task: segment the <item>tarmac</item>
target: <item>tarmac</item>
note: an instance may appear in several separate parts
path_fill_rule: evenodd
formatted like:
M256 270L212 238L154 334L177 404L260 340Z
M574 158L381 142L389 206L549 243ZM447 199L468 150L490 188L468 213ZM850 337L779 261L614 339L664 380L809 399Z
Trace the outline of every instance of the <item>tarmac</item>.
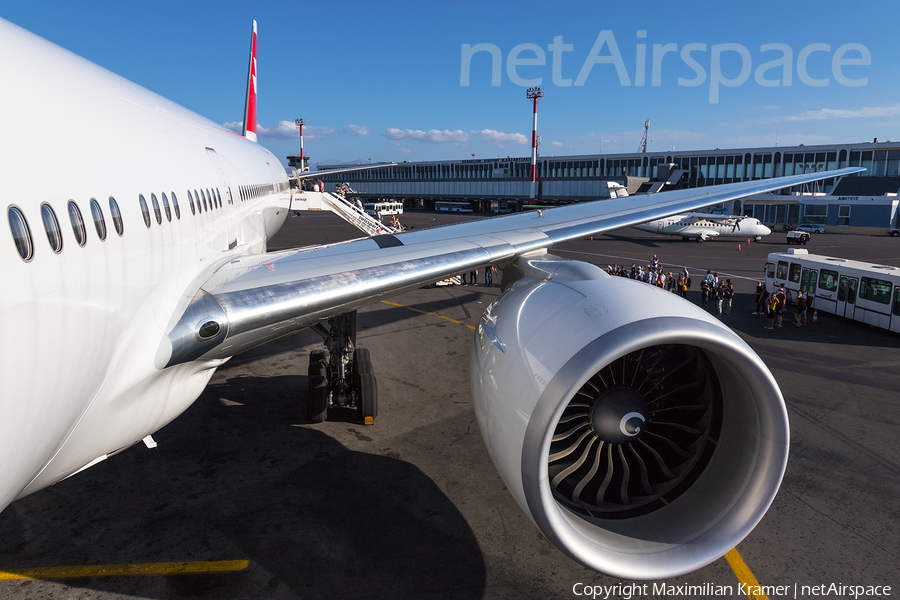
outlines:
M419 289L360 310L358 343L370 350L379 387L379 415L373 428L357 423L354 411L331 411L327 423L305 423L306 371L309 353L321 346L321 338L307 329L236 357L217 371L207 389L188 411L153 436L159 447L134 446L74 477L12 504L0 516L0 598L279 598L464 599L579 598L586 586L613 586L628 583L584 569L550 544L513 502L486 453L472 410L468 369L469 348L480 313L500 294L498 285L485 288L481 271L478 285ZM699 244L628 229L554 248L560 256L605 265L647 263L655 253L669 271L688 266L694 283L687 299L699 304L699 280L708 268L735 281L734 311L726 321L766 362L784 392L793 429L790 460L781 491L761 524L736 548L755 580L765 586L786 586L786 594L770 593L768 598L794 598L794 585L890 585L894 595L900 586L900 399L900 338L895 334L819 313L818 324L765 331L764 316L752 316L755 281L761 278L768 253L786 249L782 231L756 244L720 241ZM242 570L194 575L165 571L136 576L86 574L56 578L3 580L2 572L63 566L189 563L247 560ZM900 265L900 239L818 233L806 249L821 254ZM326 212L292 216L270 245L270 250L361 237L353 228ZM665 581L666 591L636 594L635 598L668 598L689 585L729 586L738 597L738 575L724 558L693 573ZM403 223L419 228L480 216L413 212L403 215ZM629 598L621 587L609 598Z

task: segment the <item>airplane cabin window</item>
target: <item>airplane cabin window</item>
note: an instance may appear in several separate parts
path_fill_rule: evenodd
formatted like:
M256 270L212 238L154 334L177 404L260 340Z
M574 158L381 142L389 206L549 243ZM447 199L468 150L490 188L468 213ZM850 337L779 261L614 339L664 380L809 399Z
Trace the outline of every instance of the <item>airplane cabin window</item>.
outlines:
M150 228L151 224L150 216L148 207L144 198L143 195L139 195L139 200L144 222L147 228Z
M117 203L113 197L109 197L109 202L110 210L114 225L118 235L122 237L124 230L124 226L120 210Z
M162 223L162 219L160 207L157 198L155 194L151 193L151 201L157 223L160 224Z
M106 239L106 227L105 222L100 205L93 197L90 202L90 206L93 220L99 239L102 241Z
M77 205L74 201L70 200L67 207L70 220L75 238L78 245L83 247L86 243L86 230L83 218Z
M194 203L194 199L189 189L187 192L192 215L196 213Z
M202 203L204 208L204 211L209 211L210 207L207 203L207 198L206 194L204 190L200 190L201 195L202 199Z
M54 211L49 204L44 203L41 207L41 211L42 219L49 243L53 252L57 253L61 252L63 245L62 237L60 227Z
M31 233L24 215L18 207L12 206L8 209L8 218L11 232L17 251L22 259L27 262L31 260L33 256L33 246Z
M180 220L180 208L175 193L173 192L175 191L171 192L172 203L176 218Z
M216 188L216 194L218 198L219 204L221 207L223 204L221 198L220 192L218 188Z
M199 192L195 189L194 191L194 195L197 203L198 211L199 212L203 213L203 206L201 203L201 196Z
M169 222L171 222L172 218L170 207L166 194L163 192L161 196L166 217Z

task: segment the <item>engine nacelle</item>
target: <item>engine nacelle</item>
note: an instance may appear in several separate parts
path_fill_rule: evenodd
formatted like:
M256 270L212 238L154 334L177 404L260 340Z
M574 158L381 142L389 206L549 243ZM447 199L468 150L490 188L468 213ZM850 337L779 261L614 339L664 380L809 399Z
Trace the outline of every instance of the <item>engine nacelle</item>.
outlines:
M789 444L788 418L782 395L771 373L749 346L707 312L669 292L627 279L610 276L586 263L550 262L552 274L539 279L523 277L488 307L478 326L471 362L476 414L487 448L510 492L543 533L563 551L591 569L621 578L638 579L668 578L696 570L725 554L750 533L772 503L785 471ZM535 272L532 263L519 276Z

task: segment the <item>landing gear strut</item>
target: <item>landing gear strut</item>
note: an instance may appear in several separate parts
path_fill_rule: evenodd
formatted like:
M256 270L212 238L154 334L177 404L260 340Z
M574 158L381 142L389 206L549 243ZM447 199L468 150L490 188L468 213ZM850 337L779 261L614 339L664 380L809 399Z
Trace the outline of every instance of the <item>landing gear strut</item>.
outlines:
M321 322L311 328L323 337L327 351L317 350L310 353L310 363L308 373L308 421L315 423L326 421L328 408L356 408L358 419L366 425L373 425L377 412L377 384L368 350L356 347L357 312L353 311L329 319L327 329Z

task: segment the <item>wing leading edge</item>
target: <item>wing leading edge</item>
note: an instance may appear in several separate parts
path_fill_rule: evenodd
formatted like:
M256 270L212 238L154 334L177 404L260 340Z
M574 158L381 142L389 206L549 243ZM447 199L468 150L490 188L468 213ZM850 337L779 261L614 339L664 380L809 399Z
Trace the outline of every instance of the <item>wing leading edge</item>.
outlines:
M238 258L220 266L191 299L160 348L156 366L163 368L200 358L215 359L228 357L293 331L384 298L483 265L502 262L530 252L544 250L558 244L717 204L818 180L861 172L863 168L850 168L833 171L594 202L475 221L386 236L378 236L334 244Z

